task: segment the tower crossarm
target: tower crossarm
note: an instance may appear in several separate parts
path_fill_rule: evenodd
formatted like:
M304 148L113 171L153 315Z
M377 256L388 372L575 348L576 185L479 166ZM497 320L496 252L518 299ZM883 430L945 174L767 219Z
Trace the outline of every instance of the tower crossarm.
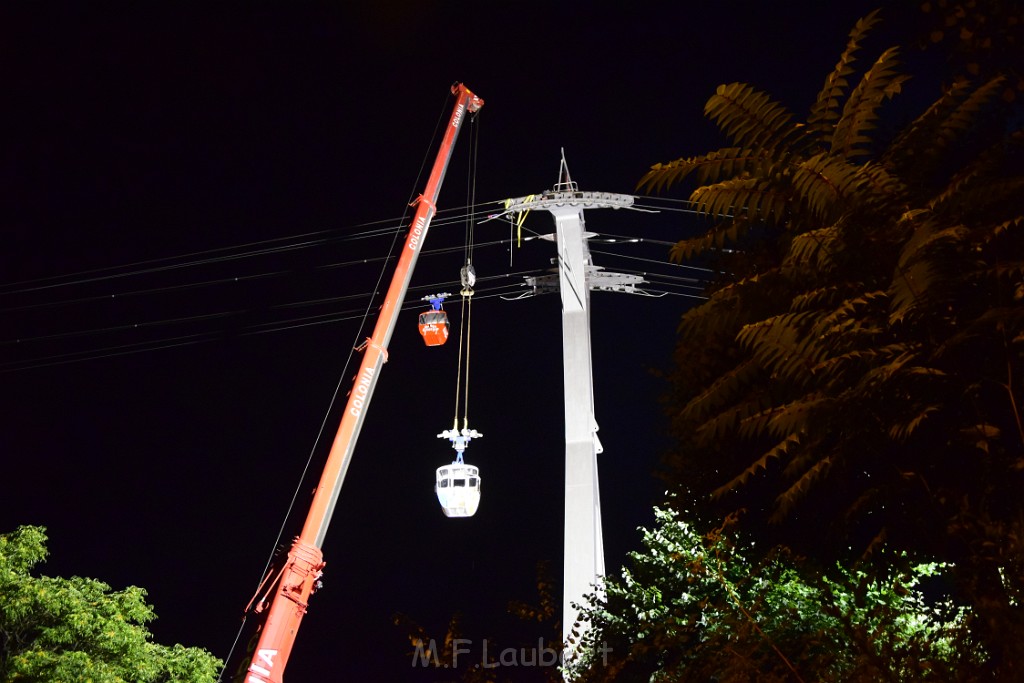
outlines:
M550 210L568 206L584 209L609 208L617 209L622 208L633 208L634 196L614 193L571 190L550 190L538 195L531 195L507 200L505 208L506 212L516 213L534 210Z
M642 276L638 275L605 271L601 266L586 265L586 283L589 290L594 291L604 291L637 294L643 293L636 288L647 282ZM525 277L526 286L531 287L535 294L551 292L557 292L559 288L559 275L556 273L548 275Z

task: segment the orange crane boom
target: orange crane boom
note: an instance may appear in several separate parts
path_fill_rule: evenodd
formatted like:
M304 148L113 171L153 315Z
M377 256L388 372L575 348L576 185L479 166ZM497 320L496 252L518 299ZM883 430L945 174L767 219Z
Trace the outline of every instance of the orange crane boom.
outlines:
M381 369L387 358L387 349L419 255L436 209L435 204L460 128L468 113L474 113L483 106L483 101L460 82L451 87L456 101L425 189L415 202L416 211L372 335L367 341L363 358L347 400L344 413L300 535L295 539L280 571L272 569L264 583L270 582L269 600L260 600L253 609L258 613L265 613L265 619L251 642L243 673L245 683L280 683L310 597L316 588L325 565L321 548Z

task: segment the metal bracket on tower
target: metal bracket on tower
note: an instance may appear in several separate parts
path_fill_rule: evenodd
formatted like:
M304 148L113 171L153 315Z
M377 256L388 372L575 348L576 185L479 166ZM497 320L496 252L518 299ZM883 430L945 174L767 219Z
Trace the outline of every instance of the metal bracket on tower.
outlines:
M613 193L580 191L574 189L562 190L557 189L546 191L539 195L531 195L508 200L506 206L506 212L515 213L533 210L559 208L568 206L577 207L581 209L606 208L632 208L635 198L631 195Z
M636 286L648 283L642 276L613 272L606 272L602 266L586 265L585 277L588 288L592 291L604 291L634 294L644 294ZM550 292L557 292L559 288L559 275L555 273L550 275L526 277L525 282L527 286L532 288L534 294Z

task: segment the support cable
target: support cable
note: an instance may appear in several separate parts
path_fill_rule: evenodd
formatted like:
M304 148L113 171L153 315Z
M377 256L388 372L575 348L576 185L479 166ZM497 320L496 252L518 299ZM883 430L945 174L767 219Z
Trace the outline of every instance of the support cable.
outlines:
M479 133L478 115L471 118L470 154L468 162L467 201L466 224L464 240L464 264L460 270L461 298L459 345L456 384L456 394L453 430L459 433L459 414L460 402L462 407L462 430L468 430L469 379L469 364L471 329L471 312L476 276L472 260L474 243L475 215L476 168ZM465 374L462 370L465 362Z
M464 408L463 421L463 429L469 429L468 419L469 397L470 354L471 326L472 295L464 297L466 304L467 333L466 338L466 365L464 391L464 399L463 404Z
M463 342L465 333L466 321L466 300L463 296L460 314L460 321L457 360L457 370L455 390L455 402L453 424L453 430L458 431L459 429L458 423L460 403L462 394L462 385L461 381Z

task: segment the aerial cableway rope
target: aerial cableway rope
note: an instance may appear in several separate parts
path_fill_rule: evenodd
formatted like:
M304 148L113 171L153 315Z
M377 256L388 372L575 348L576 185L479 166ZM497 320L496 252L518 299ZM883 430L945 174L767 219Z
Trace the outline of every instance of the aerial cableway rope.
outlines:
M403 231L402 218L371 221L342 228L322 230L191 252L176 256L151 259L52 276L0 283L0 296L64 287L111 279L117 279L236 260L321 246L336 241L358 240L382 236L392 236ZM492 218L497 215L480 207L502 207L502 199L477 203L471 205L440 210L431 223L433 228L464 221L470 216ZM638 197L636 199L659 203L637 204L662 212L701 213L679 205L691 206L684 200L670 200L652 197ZM363 230L356 233L338 235L340 231L383 224L391 224L387 227ZM521 233L515 240L522 243Z
M213 311L195 311L188 301L177 302L177 309L146 316L131 314L136 318L87 327L73 326L72 306L133 299L146 306L144 310L151 314L157 309L148 305L147 296L203 288L227 292L224 287L289 275L295 271L279 267L263 272L204 278L175 284L141 282L135 288L118 288L101 294L96 286L83 283L104 280L126 284L128 276L142 276L165 271L185 272L186 268L295 251L340 240L392 237L392 245L401 230L388 227L342 236L306 233L299 242L284 243L274 240L250 243L248 252L239 252L237 248L196 252L171 259L153 260L101 271L91 271L22 284L39 291L29 299L2 298L17 292L0 290L0 312L20 314L60 306L68 309L60 314L24 318L38 329L21 329L0 342L21 359L0 360L0 372L5 372L135 353L214 341L224 336L225 329L210 330L210 322L227 320L231 333L246 336L339 322L360 317L354 310L344 310L296 316L274 315L274 311L325 306L348 299L371 298L371 293L276 302L253 309L249 298ZM437 224L465 223L465 238L462 245L425 250L422 256L433 256L463 250L464 264L460 277L463 288L458 375L456 379L455 427L468 425L469 392L468 387L473 298L505 297L509 290L500 288L475 291L474 247L510 246L514 237L475 244L475 222L487 215L475 204L475 186L470 184L468 205ZM664 287L700 290L713 270L601 250L593 252L655 264L691 274L692 278L647 272L639 274L661 279L645 289L701 299L700 295L668 290ZM385 266L393 255L309 266L308 273L378 262ZM644 243L666 245L671 242L607 235L607 244ZM96 337L101 342L90 349L69 350L67 344L74 338ZM448 289L450 282L412 288ZM76 285L86 287L79 297L74 290L56 289ZM59 290L67 296L56 300L51 295ZM271 313L261 321L251 317ZM527 273L505 273L506 278ZM372 300L363 314L372 311ZM173 326L180 334L168 334ZM163 327L164 334L153 333Z
M52 290L112 280L117 280L205 266L320 247L332 243L356 241L380 237L395 237L406 229L400 218L374 221L343 228L312 232L186 253L176 256L151 259L57 275L10 282L0 283L0 297ZM441 212L432 222L434 228L464 222L466 206ZM349 234L338 234L342 231L385 223L392 224L387 227L364 230Z
M163 349L212 341L223 337L226 321L237 320L243 323L242 327L234 326L233 333L242 336L284 331L363 318L367 311L334 310L306 315L280 317L264 321L244 321L243 316L253 312L246 308L235 307L197 314L161 317L86 328L78 327L32 332L25 330L0 341L0 346L19 353L28 353L39 343L66 343L77 338L113 339L109 335L145 334L147 330L178 328L182 334L165 334L142 341L134 340L123 344L107 343L88 349L61 352L57 347L17 360L0 361L0 372L25 369ZM460 352L467 355L460 359L457 386L455 421L459 419L461 407L464 425L468 418L468 354L467 341L471 340L472 298L506 297L523 286L512 283L515 278L539 274L540 270L528 270L481 278L493 284L482 290L474 290L474 297L464 297ZM696 292L704 289L705 278L674 275L644 271L640 275L656 278L646 287L648 291L664 291L667 285L696 291L693 295L677 292L667 292L702 299ZM331 305L338 302L371 299L372 292L277 303L266 308L267 313ZM414 290L449 289L452 282L415 286ZM142 290L118 293L116 297L121 300L159 290ZM204 282L174 286L187 289L215 283ZM486 244L487 247L508 244L508 239ZM275 272L246 276L254 278L285 273ZM210 322L220 321L218 329L210 331ZM109 300L109 295L96 296L92 300ZM684 266L675 266L676 272L690 270ZM435 253L450 253L453 249L438 249ZM387 261L386 257L382 259L368 259L362 262ZM616 254L620 257L634 259L638 257ZM65 305L79 300L64 300ZM195 330L203 322L202 329Z
M0 373L39 368L194 345L216 341L223 338L223 330L215 330L161 337L145 341L103 346L85 350L51 354L17 361L0 362ZM362 319L364 310L348 310L253 324L236 330L234 334L240 337L279 332ZM61 337L98 335L105 333L152 328L172 324L172 321L162 320L103 329L95 329L69 333ZM521 288L520 284L507 284L492 288L477 290L475 296L480 299L504 298L506 294ZM228 317L236 310L213 315L195 316L196 320ZM512 277L535 273L511 273ZM20 342L30 342L43 339L22 339ZM407 304L402 309L412 309L415 305ZM361 295L350 295L342 298L352 298ZM363 294L369 301L370 293Z

